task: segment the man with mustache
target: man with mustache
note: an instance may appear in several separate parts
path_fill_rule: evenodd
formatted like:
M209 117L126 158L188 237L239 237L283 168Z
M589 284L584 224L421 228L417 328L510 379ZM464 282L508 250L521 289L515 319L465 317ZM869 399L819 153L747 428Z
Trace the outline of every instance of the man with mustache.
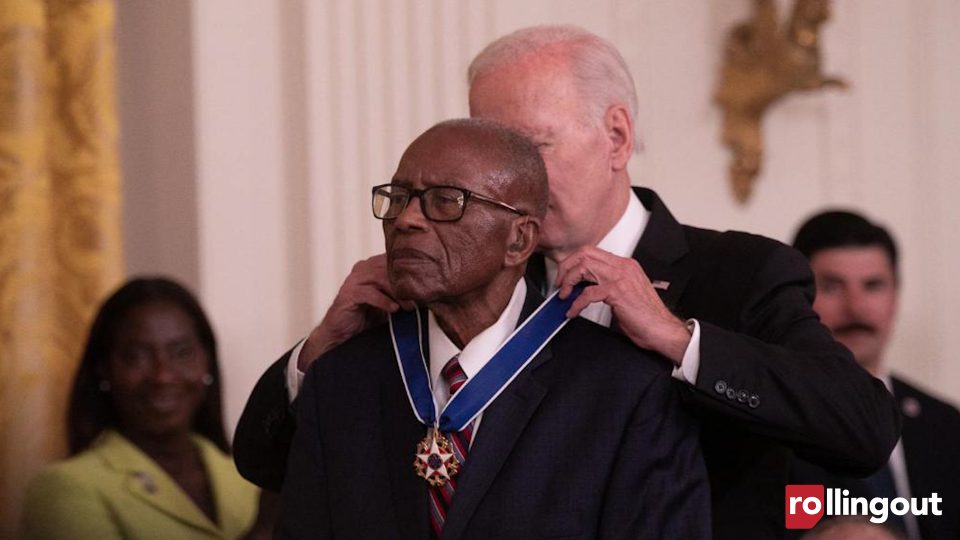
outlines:
M886 466L866 480L836 476L802 461L795 465L794 483L821 483L829 487L849 489L854 496L875 497L926 497L935 492L943 498L943 516L911 516L889 521L913 540L960 539L960 412L955 408L929 395L890 372L885 363L885 352L894 324L900 288L897 247L887 230L856 213L838 210L822 212L808 219L798 230L793 245L809 259L816 278L817 292L814 308L836 339L850 349L859 364L884 382L899 404L903 419L902 435Z
M895 405L881 383L869 376L819 322L812 309L813 283L808 264L793 250L772 240L740 232L704 230L679 223L652 189L632 188L628 165L636 145L637 99L634 81L621 54L607 41L574 26L545 26L523 29L493 42L474 59L468 71L470 116L497 121L530 137L539 149L548 173L550 199L538 248L543 256L532 259L526 276L545 293L558 289L563 299L583 279L597 284L585 289L568 312L618 330L639 348L655 351L671 361L686 404L702 421L701 441L710 477L715 538L767 539L785 536L783 488L794 453L854 473L867 474L883 465L900 432ZM319 354L383 319L383 313L397 311L403 303L390 288L383 255L356 264L324 318L307 339L273 365L256 385L237 430L235 458L242 473L258 484L276 489L281 485L293 422L291 414L300 374Z
M637 349L616 333L586 320L565 318L569 302L543 299L523 278L525 267L536 246L547 199L547 175L536 147L526 138L492 122L470 119L443 122L425 132L407 148L390 183L373 188L373 212L383 223L388 279L396 298L416 303L420 310L395 312L388 322L366 331L323 355L309 368L298 403L298 422L283 486L279 538L464 538L530 539L546 534L559 538L709 539L708 484L693 422L682 412L666 359Z

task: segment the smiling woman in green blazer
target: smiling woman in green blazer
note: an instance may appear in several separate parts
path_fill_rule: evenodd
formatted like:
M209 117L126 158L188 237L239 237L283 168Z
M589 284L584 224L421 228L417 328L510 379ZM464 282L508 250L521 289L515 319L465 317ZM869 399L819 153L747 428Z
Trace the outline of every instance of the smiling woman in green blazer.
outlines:
M22 523L22 537L29 539L202 539L237 538L249 533L257 513L258 490L239 476L230 457L222 422L220 379L213 331L195 298L178 284L164 279L138 279L127 283L104 303L93 324L71 397L68 432L72 457L44 470L29 484Z
M43 472L31 483L27 496L24 537L49 539L58 538L89 539L134 538L178 539L197 538L238 538L251 527L256 510L256 490L237 474L231 459L205 438L196 435L193 440L200 450L216 505L217 524L204 514L167 473L153 460L119 433L111 430L104 433L91 449L73 458L55 465Z

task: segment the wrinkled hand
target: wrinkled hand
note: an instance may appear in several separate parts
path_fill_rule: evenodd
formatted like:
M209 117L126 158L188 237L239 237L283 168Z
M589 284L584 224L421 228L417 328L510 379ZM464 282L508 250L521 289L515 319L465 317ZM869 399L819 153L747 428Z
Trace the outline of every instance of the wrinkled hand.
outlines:
M639 347L656 351L663 355L679 366L691 337L686 323L673 315L663 303L639 263L635 259L619 257L593 246L578 249L558 264L557 285L561 299L567 298L576 284L582 281L597 283L587 287L573 303L567 314L571 318L576 316L591 303L602 302L610 306L623 333Z
M387 277L386 254L380 254L356 263L340 288L333 302L319 325L312 330L298 358L298 368L304 373L314 360L328 350L367 329L384 321L387 314L394 312L401 308L412 309L415 305L410 302L401 302L395 299Z

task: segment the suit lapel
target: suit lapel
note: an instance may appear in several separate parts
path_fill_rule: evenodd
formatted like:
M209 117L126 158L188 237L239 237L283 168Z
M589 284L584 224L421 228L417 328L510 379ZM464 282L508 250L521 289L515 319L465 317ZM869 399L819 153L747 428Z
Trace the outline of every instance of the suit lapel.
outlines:
M126 475L125 488L136 498L177 520L216 536L220 536L220 531L196 506L176 483L156 463L123 437L115 432L109 431L103 434L97 447L96 451L107 465Z
M195 435L193 439L201 451L202 458L208 474L208 479L216 508L216 516L219 522L218 529L221 535L235 523L243 523L247 516L241 512L240 508L234 500L238 496L237 489L241 487L238 483L246 483L237 474L236 467L229 455L225 457L211 441Z
M381 406L381 423L384 449L393 505L399 538L427 538L430 534L428 489L426 481L416 475L413 467L417 445L424 437L427 429L414 417L399 370L395 367L389 371L389 378L383 384L380 398L382 404L402 404L402 406ZM429 358L429 338L425 330L420 340L425 358ZM394 356L392 345L382 353Z
M633 188L644 206L650 213L650 218L632 257L638 261L657 291L665 305L674 312L679 300L693 272L689 265L682 264L681 260L689 251L683 228L653 191L645 188Z
M401 401L385 401L385 403L402 403L403 407L384 407L383 422L384 451L388 462L386 467L390 481L390 494L397 524L398 538L427 538L430 532L427 482L415 474L414 463L417 445L426 433L426 427L419 423L413 415L404 395Z
M920 420L923 413L922 406L908 386L896 377L890 376L892 393L901 413L902 422L901 437L901 442L903 449L903 457L908 473L908 481L910 489L914 494L926 492L925 482L921 475L925 464L917 462L918 453L913 451L916 448L922 448L930 442L918 438L914 426Z
M547 393L549 387L536 377L538 368L553 356L548 343L526 368L483 413L482 420L476 439L473 443L464 468L458 479L457 490L448 513L441 539L449 539L461 537L478 505L490 487L530 419ZM534 287L529 287L519 321L524 321L539 305L543 300Z

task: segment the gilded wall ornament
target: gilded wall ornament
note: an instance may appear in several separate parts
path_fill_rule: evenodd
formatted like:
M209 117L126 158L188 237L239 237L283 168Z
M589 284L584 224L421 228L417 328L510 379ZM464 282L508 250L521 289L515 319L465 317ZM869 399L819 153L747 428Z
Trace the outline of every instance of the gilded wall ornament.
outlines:
M773 103L791 92L815 90L826 87L846 88L846 83L839 78L826 76L821 72L820 28L830 17L830 0L794 0L792 14L784 27L780 22L775 0L754 0L754 10L751 18L733 27L729 32L725 41L724 58L714 99L723 111L722 141L731 149L732 157L729 172L734 195L738 202L745 203L751 194L754 180L762 168L764 147L761 124L763 115Z

